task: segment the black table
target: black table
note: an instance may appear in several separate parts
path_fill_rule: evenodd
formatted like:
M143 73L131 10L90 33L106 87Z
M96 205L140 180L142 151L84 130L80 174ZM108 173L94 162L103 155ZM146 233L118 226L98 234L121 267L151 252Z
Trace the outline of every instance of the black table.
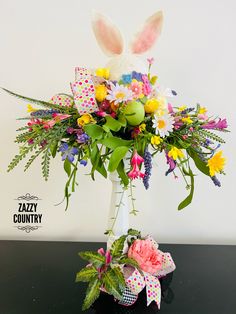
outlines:
M75 273L80 270L85 264L77 254L78 251L89 250L95 250L106 245L102 243L48 242L14 241L0 241L0 314L77 314L82 313L81 306L85 293L86 283L75 284ZM164 251L171 253L177 267L172 279L168 276L164 293L160 313L153 301L149 307L145 307L145 296L142 292L136 304L130 307L123 307L115 303L110 296L105 295L101 296L92 308L84 313L114 314L119 313L133 314L146 313L200 314L236 314L236 246L182 245L170 245L164 244L159 247Z

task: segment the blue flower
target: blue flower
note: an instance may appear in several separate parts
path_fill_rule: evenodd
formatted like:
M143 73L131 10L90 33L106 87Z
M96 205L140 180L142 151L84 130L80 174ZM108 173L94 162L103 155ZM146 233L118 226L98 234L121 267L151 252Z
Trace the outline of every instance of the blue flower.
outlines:
M123 74L122 77L122 82L125 84L130 84L132 80L132 75L130 74Z
M84 166L88 165L87 164L87 161L85 160L80 160L80 164Z
M81 134L77 134L77 142L82 144L83 143L89 142L88 141L90 137L85 133Z
M138 81L142 81L142 73L139 73L135 71L133 71L132 74L132 78L137 80Z
M63 153L62 156L62 161L65 161L63 160L68 159L68 161L72 163L74 160L74 156L78 154L78 149L75 147L73 147L69 148L68 144L64 142L60 145L59 151Z

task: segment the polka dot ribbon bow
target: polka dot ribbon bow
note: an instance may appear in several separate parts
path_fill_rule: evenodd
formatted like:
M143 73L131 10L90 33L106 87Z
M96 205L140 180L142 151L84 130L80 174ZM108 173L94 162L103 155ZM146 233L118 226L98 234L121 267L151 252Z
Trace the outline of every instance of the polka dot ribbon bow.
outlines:
M171 253L165 253L161 252L162 256L162 268L154 276L149 273L145 272L144 271L142 275L136 268L130 275L130 270L124 271L124 275L126 279L126 288L123 294L123 299L119 303L127 306L131 305L135 303L138 297L138 295L143 289L146 285L147 305L148 307L152 301L155 301L160 310L161 296L161 285L159 279L160 278L175 270L176 267L170 254ZM150 237L149 238L157 248L158 244Z
M74 102L77 109L80 115L93 112L98 111L97 102L96 104L95 95L95 88L91 73L88 69L80 67L76 67L75 70L76 81L71 83L71 88L74 98Z

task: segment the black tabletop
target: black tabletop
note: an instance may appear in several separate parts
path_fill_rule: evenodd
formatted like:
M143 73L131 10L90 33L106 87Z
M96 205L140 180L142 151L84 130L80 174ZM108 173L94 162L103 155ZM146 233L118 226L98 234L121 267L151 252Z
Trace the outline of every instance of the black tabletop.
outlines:
M66 242L0 241L0 314L78 314L82 312L81 308L83 299L85 295L86 283L75 283L75 275L85 264L76 253L85 250L95 250L101 247L105 247L105 243ZM177 267L174 273L163 279L162 286L162 298L161 309L159 312L154 302L147 308L145 304L145 292L141 294L136 304L130 307L123 307L114 302L111 296L103 295L97 300L92 308L84 313L115 313L138 314L143 313L204 314L236 314L236 246L182 245L172 245L162 244L159 249L171 253Z

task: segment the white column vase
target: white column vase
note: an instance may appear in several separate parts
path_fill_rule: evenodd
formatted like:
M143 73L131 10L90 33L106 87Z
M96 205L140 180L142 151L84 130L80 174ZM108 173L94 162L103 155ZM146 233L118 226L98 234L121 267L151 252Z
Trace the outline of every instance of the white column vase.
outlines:
M112 230L113 234L109 236L107 243L107 249L110 249L111 245L112 245L113 241L120 237L121 235L126 234L129 228L129 209L130 211L127 192L129 191L123 189L123 187L120 183L120 179L116 172L110 174L110 179L112 183L112 190L111 197L109 214L108 221L108 230Z

